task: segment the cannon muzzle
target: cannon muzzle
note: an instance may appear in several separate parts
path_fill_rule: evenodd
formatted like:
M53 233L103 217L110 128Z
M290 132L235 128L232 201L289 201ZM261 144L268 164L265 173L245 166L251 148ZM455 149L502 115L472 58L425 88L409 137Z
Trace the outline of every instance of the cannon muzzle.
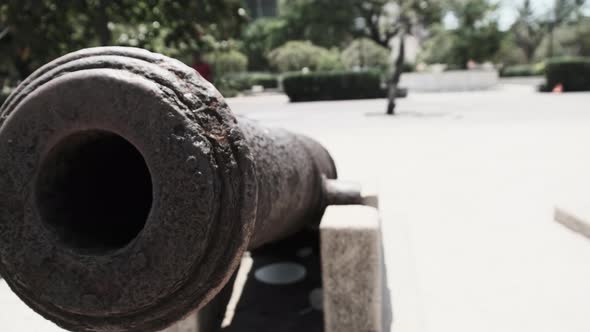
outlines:
M88 49L66 55L44 66L23 82L0 108L0 272L14 292L38 313L67 329L77 331L154 331L162 329L205 305L226 283L238 265L244 251L284 237L320 220L329 198L325 179L336 178L335 166L326 150L313 140L281 130L264 128L244 119L236 119L217 90L190 68L175 60L139 49L109 47Z

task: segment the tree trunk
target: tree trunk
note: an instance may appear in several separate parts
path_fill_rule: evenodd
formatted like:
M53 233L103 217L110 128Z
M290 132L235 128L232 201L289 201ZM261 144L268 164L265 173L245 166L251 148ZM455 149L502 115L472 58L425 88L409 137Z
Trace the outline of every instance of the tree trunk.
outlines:
M401 29L399 33L400 42L397 59L396 59L394 64L394 68L389 84L388 96L387 115L394 115L396 106L396 99L398 92L398 86L403 70L403 66L405 62L405 39L406 35L404 29Z

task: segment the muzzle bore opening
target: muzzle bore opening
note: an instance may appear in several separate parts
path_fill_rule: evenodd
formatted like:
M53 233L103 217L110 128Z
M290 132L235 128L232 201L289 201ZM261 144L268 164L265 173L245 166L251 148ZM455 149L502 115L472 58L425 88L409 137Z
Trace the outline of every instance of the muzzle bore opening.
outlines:
M152 178L145 160L135 146L122 137L114 133L100 130L89 130L72 134L61 141L50 151L41 165L35 184L36 205L43 224L58 237L62 244L79 251L90 254L104 254L124 247L137 237L144 227L151 209L153 196Z

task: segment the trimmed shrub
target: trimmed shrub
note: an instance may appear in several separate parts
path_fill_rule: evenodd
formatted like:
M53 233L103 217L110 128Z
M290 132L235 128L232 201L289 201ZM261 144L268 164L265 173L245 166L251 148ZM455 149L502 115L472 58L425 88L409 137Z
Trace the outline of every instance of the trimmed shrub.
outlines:
M361 99L372 98L381 98L386 96L386 90L382 88L380 74L377 72L361 72L344 71L340 72L320 72L304 74L305 73L293 73L285 75L283 79L283 87L285 92L289 97L292 102L306 101L327 100Z
M243 72L247 70L248 62L248 58L242 53L236 50L229 50L227 51L221 51L210 53L205 56L206 61L212 65L214 72L214 76L218 77L222 77L228 74Z
M339 58L339 54L337 50L330 50L314 45L308 41L291 41L274 50L269 53L269 60L272 66L281 72L300 71L305 68L307 68L312 71L320 70L325 71L341 69L344 68Z
M545 73L547 83L546 85L547 89L552 89L559 84L563 84L563 92L584 91L590 91L590 58L560 58L549 60L547 63Z
M253 86L258 85L262 86L266 89L274 89L278 88L278 76L270 73L242 72L244 73L239 73L227 74L217 79L215 83L216 88L221 92L224 97L233 97L240 93L251 89Z
M322 52L318 61L316 71L338 71L345 70L345 67L341 60L341 57L339 51L335 49L327 50L327 52Z
M243 91L251 89L254 85L259 85L267 89L274 89L278 88L278 79L277 75L269 73L243 72L245 73L239 73L228 75L227 74L226 79L232 82L231 85L239 91Z
M500 72L500 77L523 77L536 76L540 76L544 75L545 69L545 63L538 63L531 65L517 65L504 67Z
M342 60L346 68L350 69L361 68L361 67L379 70L386 72L392 63L389 49L386 48L367 38L361 38L353 41L342 53Z

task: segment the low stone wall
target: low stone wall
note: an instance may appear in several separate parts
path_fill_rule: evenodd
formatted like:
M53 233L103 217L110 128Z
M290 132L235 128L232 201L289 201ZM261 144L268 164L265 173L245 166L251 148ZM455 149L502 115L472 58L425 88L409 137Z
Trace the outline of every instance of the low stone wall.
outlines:
M409 89L410 92L443 92L464 91L485 90L493 88L499 83L499 75L497 71L493 70L458 70L456 71L433 72L415 73L406 73L402 75L401 81L400 85Z
M386 276L386 268L384 264L382 243L381 222L378 210L374 207L353 205L329 206L320 224L324 315L324 331L329 332L355 332L359 331L390 332L392 317L390 297ZM365 203L377 203L375 196Z

